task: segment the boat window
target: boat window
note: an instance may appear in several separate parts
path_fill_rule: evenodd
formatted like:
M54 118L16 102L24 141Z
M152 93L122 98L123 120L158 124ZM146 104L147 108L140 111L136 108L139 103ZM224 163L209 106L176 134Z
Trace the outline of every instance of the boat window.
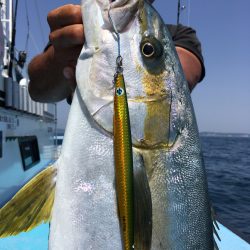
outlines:
M27 136L25 137L18 137L18 139L20 150L22 161L23 166L24 170L26 170L30 168L40 161L40 158L38 144L36 136Z
M0 133L0 158L4 157L3 156L3 151L2 153L3 149L3 134L1 130Z

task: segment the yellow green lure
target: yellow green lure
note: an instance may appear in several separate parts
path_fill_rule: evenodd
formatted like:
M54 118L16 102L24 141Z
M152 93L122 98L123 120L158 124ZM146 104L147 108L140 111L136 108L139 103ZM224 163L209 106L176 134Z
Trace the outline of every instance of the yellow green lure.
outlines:
M114 118L113 122L114 132L114 149L115 171L116 187L118 207L120 225L122 238L123 238L123 250L130 250L134 248L134 208L133 173L133 164L132 147L130 127L129 114L125 84L121 65L122 61L120 56L118 56L117 61L117 71L114 78L115 89L114 100Z
M120 36L114 24L110 14L110 8L108 14L110 22L117 37L118 47L118 56L116 60L116 72L114 78L114 85L115 89L114 98L114 116L113 120L114 146L115 177L118 212L123 248L125 250L130 250L134 249L134 201L133 178L133 165L132 144L130 126L129 113L125 83L123 75L122 60L120 53Z

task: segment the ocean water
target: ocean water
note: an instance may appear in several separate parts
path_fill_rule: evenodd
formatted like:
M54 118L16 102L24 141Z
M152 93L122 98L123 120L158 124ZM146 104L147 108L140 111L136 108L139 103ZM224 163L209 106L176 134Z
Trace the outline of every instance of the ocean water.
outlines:
M207 174L210 197L218 219L221 222L233 231L237 233L249 242L250 242L250 136L242 135L231 135L227 134L221 135L212 135L206 134L205 136L201 134L201 139L204 158Z

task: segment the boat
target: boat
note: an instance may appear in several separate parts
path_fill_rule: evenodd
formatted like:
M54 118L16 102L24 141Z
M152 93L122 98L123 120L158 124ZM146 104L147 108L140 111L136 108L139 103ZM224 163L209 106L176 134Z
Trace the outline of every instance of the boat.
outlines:
M0 46L0 63L1 67L0 82L0 207L4 204L30 179L40 171L48 166L55 160L56 154L54 143L54 137L56 129L56 105L52 103L51 104L34 102L31 98L28 91L28 81L27 77L23 76L22 69L24 68L26 55L23 50L16 54L17 49L15 46L15 20L12 13L15 6L15 18L18 0L14 6L12 0L1 0Z
M39 103L33 101L30 97L28 91L28 80L22 76L20 69L22 66L22 57L25 54L20 54L17 60L11 56L10 52L13 45L12 22L12 14L13 5L12 1L1 0L0 46L0 62L2 62L0 81L0 207L13 197L18 190L36 174L54 162L57 157L57 150L55 146L55 141L61 144L63 139L63 134L56 138L56 108L55 104ZM0 239L0 250L6 249L25 250L48 250L49 224L42 224L29 232L21 233L17 236L13 236ZM250 244L227 227L220 223L218 223L220 229L218 233L221 239L216 241L220 250L250 250Z
M33 249L42 250L48 250L49 224L43 224L28 233L22 233L17 236L0 239L0 250L6 249L25 250L35 250ZM220 229L219 233L221 238L220 242L217 238L216 240L219 250L250 250L250 244L227 228L220 223L218 223Z

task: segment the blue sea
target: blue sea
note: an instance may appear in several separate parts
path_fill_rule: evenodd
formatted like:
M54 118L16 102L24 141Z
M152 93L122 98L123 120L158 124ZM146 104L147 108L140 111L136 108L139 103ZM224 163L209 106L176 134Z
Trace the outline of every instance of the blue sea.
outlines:
M207 173L210 197L217 216L218 220L235 232L250 242L250 135L234 134L219 134L203 133L201 136L202 147L204 156L205 165Z

